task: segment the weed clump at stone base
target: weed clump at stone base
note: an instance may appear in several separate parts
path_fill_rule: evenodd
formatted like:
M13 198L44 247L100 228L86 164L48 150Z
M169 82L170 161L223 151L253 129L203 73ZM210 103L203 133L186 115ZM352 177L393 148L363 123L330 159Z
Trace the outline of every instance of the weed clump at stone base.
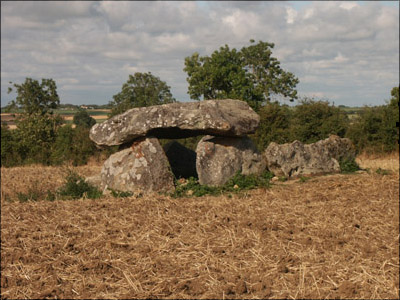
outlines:
M361 169L353 157L348 159L344 159L339 161L340 169L342 174L343 173L347 174L349 173L353 173Z
M64 185L58 189L56 193L65 199L78 199L84 197L91 198L89 199L94 199L102 197L102 192L96 187L89 183L85 181L85 179L73 171L69 171L65 181Z
M258 176L253 174L247 176L240 173L239 171L230 179L222 186L217 186L201 185L196 178L192 177L186 179L180 179L175 181L176 189L171 195L174 198L191 196L200 197L206 195L222 195L223 193L236 192L258 188L268 188L270 185L270 180L273 176L272 172L266 171Z

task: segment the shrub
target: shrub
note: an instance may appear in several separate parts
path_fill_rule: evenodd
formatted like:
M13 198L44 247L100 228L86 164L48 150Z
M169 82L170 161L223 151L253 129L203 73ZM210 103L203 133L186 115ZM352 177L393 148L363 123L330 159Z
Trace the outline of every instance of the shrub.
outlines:
M71 159L73 150L74 138L74 130L69 124L62 127L58 130L56 138L52 148L51 159L52 163L57 165L62 163Z
M328 138L330 134L335 134L341 137L345 136L349 121L348 116L339 108L332 106L327 102L321 101L314 101L314 100L306 98L300 101L300 105L297 105L294 110L291 121L291 141L298 140L304 143L313 143L323 139Z
M78 165L82 165L87 163L89 158L99 152L97 148L96 148L95 144L89 137L89 128L77 127L75 129L74 142L74 146L72 154L72 159L73 165L77 166Z
M353 173L359 170L360 170L360 168L358 164L356 162L354 158L347 158L339 161L341 172L342 173Z
M28 187L28 189L27 193L21 192L17 192L16 194L17 198L20 202L35 201L43 200L45 199L50 201L54 201L56 196L54 195L56 194L49 190L46 191L41 188L38 181L34 181L32 185L33 186Z
M389 170L378 168L376 171L377 174L385 176L385 175L389 175L393 173Z
M32 186L28 188L28 192L26 193L21 192L17 192L17 197L20 202L34 201L38 201L43 195L43 191L38 187L38 183L36 181Z
M302 183L304 183L308 181L309 179L310 181L310 177L300 176L299 181Z
M1 128L1 156L0 165L6 167L10 167L15 166L21 163L21 158L16 150L16 140L15 136L14 131L10 130L7 125L2 125Z
M358 151L363 151L361 150L376 152L380 153L393 151L397 149L398 151L398 130L396 127L396 112L390 106L380 106L378 107L366 107L360 112L359 116L350 127L346 136L352 140ZM398 110L397 112L397 122L398 120Z
M359 116L350 126L346 135L349 138L353 141L358 151L368 151L380 153L386 152L399 151L398 139L399 141L399 128L396 127L396 123L399 122L399 91L398 87L394 87L391 92L392 97L389 103L386 105L374 107L364 107Z
M280 105L277 101L272 103L268 103L260 109L259 113L260 115L260 124L256 132L252 138L254 139L257 146L260 151L264 150L268 146L270 142L275 142L281 144L285 143L290 142L290 125L291 113L290 108L286 105Z
M87 182L85 182L84 178L80 176L76 173L72 171L69 171L66 177L65 183L62 187L58 189L57 194L66 199L77 199L81 198L85 196L88 198L93 199L99 198L102 196L102 192L96 187L92 185Z
M255 188L262 187L266 188L270 186L270 180L274 175L268 171L266 171L259 176L255 175L244 175L238 172L222 186L217 186L201 185L195 177L191 177L184 182L179 181L181 180L176 181L176 188L172 195L174 197L194 196L199 197L206 195L219 195L225 192L238 192Z
M94 143L90 140L89 135L89 128L82 127L72 128L71 125L66 125L58 130L56 139L52 148L51 158L52 164L61 164L65 162L71 162L74 166L86 164L89 158L94 155L97 151Z
M73 119L73 123L78 127L91 128L92 126L96 124L96 120L94 118L90 116L86 110L80 110L74 115Z
M272 172L266 171L264 173L259 176L253 174L249 175L244 175L239 172L235 174L235 176L228 180L228 182L223 186L223 190L231 191L238 190L238 191L242 190L246 190L253 189L258 187L262 187L266 188L270 186L270 180L273 176Z
M281 182L285 182L289 179L285 176L281 176L277 178L279 179L278 180Z
M193 196L200 197L206 195L214 195L221 194L221 191L219 187L214 187L206 185L200 185L197 179L193 177L189 177L186 182L182 183L181 184L178 180L176 183L176 188L174 192L170 195L176 198L177 197Z
M129 197L133 195L133 193L128 191L122 191L111 189L109 188L108 190L110 191L112 196L116 198L120 198Z
M59 126L61 125L62 121L60 117L47 114L43 115L26 115L17 120L17 128L13 131L14 139L14 150L20 158L21 164L40 163L45 165L49 165L51 161L51 149L56 137L56 133Z

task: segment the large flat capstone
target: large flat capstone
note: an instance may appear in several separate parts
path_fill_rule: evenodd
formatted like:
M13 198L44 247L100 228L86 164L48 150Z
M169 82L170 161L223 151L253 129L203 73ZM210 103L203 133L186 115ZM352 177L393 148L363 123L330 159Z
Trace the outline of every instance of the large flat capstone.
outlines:
M243 136L250 133L254 133L259 124L259 117L257 113L252 110L246 102L238 100L226 99L220 100L208 100L196 102L175 103L146 107L134 108L113 117L102 123L97 124L92 127L89 135L91 140L100 146L110 146L128 143L139 137L146 136L153 136L159 138L183 138L201 135L226 136Z

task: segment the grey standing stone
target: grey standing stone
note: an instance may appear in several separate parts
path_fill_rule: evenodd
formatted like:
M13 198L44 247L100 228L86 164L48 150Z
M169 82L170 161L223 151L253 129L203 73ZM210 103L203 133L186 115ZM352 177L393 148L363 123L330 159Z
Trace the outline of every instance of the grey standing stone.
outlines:
M267 168L277 176L295 177L303 175L316 175L330 173L340 172L340 167L339 160L344 159L355 158L355 150L354 146L350 140L346 138L341 138L333 134L329 138L310 144L304 144L297 140L291 143L279 144L272 142L263 153L267 164Z
M239 171L245 175L255 174L259 175L265 170L266 166L261 154L257 150L253 142L247 137L221 137L205 136L198 143L196 151L197 156L196 163L196 167L200 184L205 184L215 186L223 185L225 183Z
M238 100L226 99L219 100L208 100L196 102L174 103L146 107L134 108L95 125L90 129L89 138L99 146L104 146L121 145L132 141L139 137L146 136L153 136L159 138L184 138L188 137L208 134L218 136L243 136L249 133L254 133L259 124L259 115L253 111L246 102Z
M104 164L101 173L101 179L102 185L105 189L109 188L121 191L129 191L133 192L142 191L169 192L174 190L174 179L166 156L158 140L153 137L148 137L137 140L128 148L111 155Z

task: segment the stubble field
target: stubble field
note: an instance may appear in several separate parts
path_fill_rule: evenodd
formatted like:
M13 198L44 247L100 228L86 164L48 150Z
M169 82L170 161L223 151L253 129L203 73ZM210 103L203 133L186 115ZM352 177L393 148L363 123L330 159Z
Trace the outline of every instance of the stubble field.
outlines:
M155 194L141 197L115 198L109 196L96 200L18 202L13 200L17 192L26 192L29 186L36 185L45 190L54 190L62 185L65 174L63 168L37 166L1 169L1 298L105 298L109 299L134 298L317 298L399 299L399 163L398 154L387 158L358 157L359 163L370 171L357 174L340 174L314 177L304 182L297 180L276 183L270 188L216 197L186 198L176 199ZM73 168L84 177L100 172L100 164ZM382 172L379 168L391 171Z

